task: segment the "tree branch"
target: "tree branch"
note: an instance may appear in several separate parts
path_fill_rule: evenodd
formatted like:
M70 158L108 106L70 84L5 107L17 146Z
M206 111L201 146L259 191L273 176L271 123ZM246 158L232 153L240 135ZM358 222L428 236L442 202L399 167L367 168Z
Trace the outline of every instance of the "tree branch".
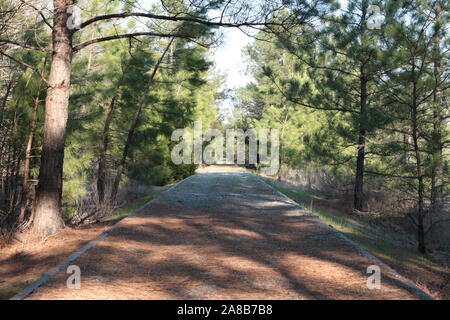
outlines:
M171 16L159 15L150 13L134 12L128 13L122 13L103 15L92 18L82 23L80 27L80 30L96 22L105 20L116 19L121 19L129 17L143 17L153 19L169 21L184 22L191 22L200 24L208 26L225 27L235 27L256 26L260 26L275 25L282 26L282 24L273 22L248 22L232 23L216 22L208 20L204 20L197 18L191 17Z
M41 17L44 23L45 23L51 30L53 27L48 21L42 12L42 11L43 10L39 9L32 4L27 1L21 0L20 0L22 3L30 7L36 11L38 12L38 13Z
M359 112L353 110L342 108L335 107L325 108L314 106L307 104L304 103L285 94L284 92L276 82L276 80L269 76L269 78L274 84L277 88L280 93L289 101L298 105L312 109L328 111L337 111L354 113L358 113Z
M170 38L183 38L190 39L193 37L192 36L185 34L166 34L151 32L137 32L135 33L123 34L111 36L104 37L90 40L85 42L78 45L73 48L73 51L76 52L90 45L101 42L125 38L131 38L139 36L150 36Z

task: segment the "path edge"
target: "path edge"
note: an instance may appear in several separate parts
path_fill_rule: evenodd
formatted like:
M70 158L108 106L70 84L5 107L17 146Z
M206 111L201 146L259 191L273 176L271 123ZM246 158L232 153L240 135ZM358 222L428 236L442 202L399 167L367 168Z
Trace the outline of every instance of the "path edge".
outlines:
M317 217L320 223L324 225L328 229L334 233L342 240L346 242L356 249L360 254L368 258L378 265L388 270L388 273L396 278L406 285L411 291L413 293L425 300L435 300L434 298L415 285L412 281L401 275L391 267L353 241L337 230L331 226L327 224L316 214L312 213L315 217ZM251 172L248 172L255 177L278 194L285 198L292 204L298 207L303 210L306 210L302 206L284 194L268 183L261 177Z
M108 236L111 231L116 228L116 224L111 227L98 236L92 240L58 264L45 273L37 280L32 283L8 300L22 300L28 296L38 288L47 282L51 277L55 275L59 272L71 262L77 259L84 253L88 251L96 245L99 241ZM120 221L122 221L140 214L144 209L158 199L159 195L144 204L140 207L136 209L129 215ZM166 193L172 190L184 182L197 175L198 174L194 174L178 182L171 186L166 190L161 193Z

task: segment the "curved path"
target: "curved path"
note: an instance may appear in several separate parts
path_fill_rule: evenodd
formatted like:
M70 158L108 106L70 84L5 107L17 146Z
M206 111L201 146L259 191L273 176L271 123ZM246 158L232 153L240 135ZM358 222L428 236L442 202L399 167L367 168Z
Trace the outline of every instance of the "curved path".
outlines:
M89 250L70 263L81 268L81 289L67 289L66 282L68 275L64 267L30 295L27 299L416 299L421 297L408 290L404 282L382 267L381 290L371 290L367 288L367 267L374 264L373 260L359 253L357 249L321 222L272 189L262 181L250 174L232 169L227 172L220 168L217 172L204 171L189 178L162 195L141 210L140 214L122 220Z

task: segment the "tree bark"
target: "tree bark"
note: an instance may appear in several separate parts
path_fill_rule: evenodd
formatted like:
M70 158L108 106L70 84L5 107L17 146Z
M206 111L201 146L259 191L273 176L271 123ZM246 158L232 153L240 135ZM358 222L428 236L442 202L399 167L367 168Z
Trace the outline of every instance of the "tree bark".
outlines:
M39 177L39 181L37 189L32 231L37 235L46 236L58 233L64 225L61 212L62 183L65 139L68 111L72 54L72 34L67 25L68 14L67 10L68 6L73 4L73 0L54 0L54 24L52 32L52 43L53 49L45 108L44 135Z

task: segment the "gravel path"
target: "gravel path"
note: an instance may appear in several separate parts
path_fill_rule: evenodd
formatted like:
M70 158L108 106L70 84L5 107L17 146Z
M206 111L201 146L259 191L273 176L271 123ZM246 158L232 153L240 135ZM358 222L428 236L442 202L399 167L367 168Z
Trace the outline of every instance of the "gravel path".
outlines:
M381 290L367 290L367 266L375 264L319 221L250 174L233 169L209 169L189 178L145 207L140 214L123 220L91 249L70 263L81 267L81 289L67 289L66 282L68 275L65 268L31 294L27 299L416 299L420 297L409 292L403 282L382 271Z

